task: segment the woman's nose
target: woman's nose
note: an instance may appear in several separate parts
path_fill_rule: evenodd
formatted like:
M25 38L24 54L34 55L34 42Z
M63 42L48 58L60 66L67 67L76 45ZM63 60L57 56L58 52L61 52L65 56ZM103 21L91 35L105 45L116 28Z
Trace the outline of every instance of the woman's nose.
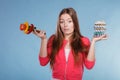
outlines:
M64 24L64 25L66 28L68 24L67 23L66 21Z

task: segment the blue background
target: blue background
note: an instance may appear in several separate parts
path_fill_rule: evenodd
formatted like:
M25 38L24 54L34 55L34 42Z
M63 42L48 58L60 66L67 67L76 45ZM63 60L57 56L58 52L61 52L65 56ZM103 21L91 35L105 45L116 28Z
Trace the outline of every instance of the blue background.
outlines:
M44 67L40 66L39 63L38 59L38 55L40 44L40 39L32 34L28 35L24 34L23 32L19 30L19 25L24 22L27 21L31 24L32 23L39 29L46 30L48 39L52 33L53 34L56 30L56 25L58 17L59 12L64 8L69 7L73 7L77 12L80 24L80 28L83 35L91 39L93 35L94 30L93 29L94 22L98 20L102 20L106 21L107 25L106 27L107 29L106 33L107 33L109 37L108 40L104 40L96 43L96 63L93 69L89 71L85 68L83 79L84 80L120 80L120 53L120 34L120 27L119 23L120 19L120 1L118 0L0 0L0 80L51 80L51 73L50 66L48 65Z

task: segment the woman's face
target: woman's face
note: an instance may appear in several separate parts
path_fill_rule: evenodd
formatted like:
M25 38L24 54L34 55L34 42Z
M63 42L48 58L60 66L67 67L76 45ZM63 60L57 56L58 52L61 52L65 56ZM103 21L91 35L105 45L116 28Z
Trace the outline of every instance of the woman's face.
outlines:
M70 15L68 14L62 14L60 17L60 23L59 21L61 29L65 37L67 36L71 36L73 34L74 30L74 24L72 19Z

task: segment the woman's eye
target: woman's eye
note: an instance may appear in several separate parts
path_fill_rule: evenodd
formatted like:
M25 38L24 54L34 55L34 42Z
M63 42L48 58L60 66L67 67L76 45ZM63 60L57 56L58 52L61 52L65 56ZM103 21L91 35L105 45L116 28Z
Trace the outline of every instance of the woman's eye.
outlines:
M71 20L67 21L70 23L73 21Z
M65 22L64 21L60 21L61 24Z

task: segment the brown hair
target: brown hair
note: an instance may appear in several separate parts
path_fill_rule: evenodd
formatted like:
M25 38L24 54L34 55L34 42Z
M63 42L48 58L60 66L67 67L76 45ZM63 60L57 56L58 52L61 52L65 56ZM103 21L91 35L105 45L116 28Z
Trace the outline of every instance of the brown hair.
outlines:
M55 62L55 57L59 50L62 45L62 44L64 37L64 36L61 30L59 21L62 14L69 14L71 17L73 21L74 25L74 32L71 38L71 43L70 43L73 53L75 63L78 63L80 61L80 57L78 56L79 54L77 53L85 51L84 50L84 46L83 46L81 38L83 37L80 32L78 19L77 16L76 11L72 8L65 8L60 12L57 24L57 30L54 36L54 38L52 44L52 49L50 57L50 64L52 68L53 66L53 65Z

